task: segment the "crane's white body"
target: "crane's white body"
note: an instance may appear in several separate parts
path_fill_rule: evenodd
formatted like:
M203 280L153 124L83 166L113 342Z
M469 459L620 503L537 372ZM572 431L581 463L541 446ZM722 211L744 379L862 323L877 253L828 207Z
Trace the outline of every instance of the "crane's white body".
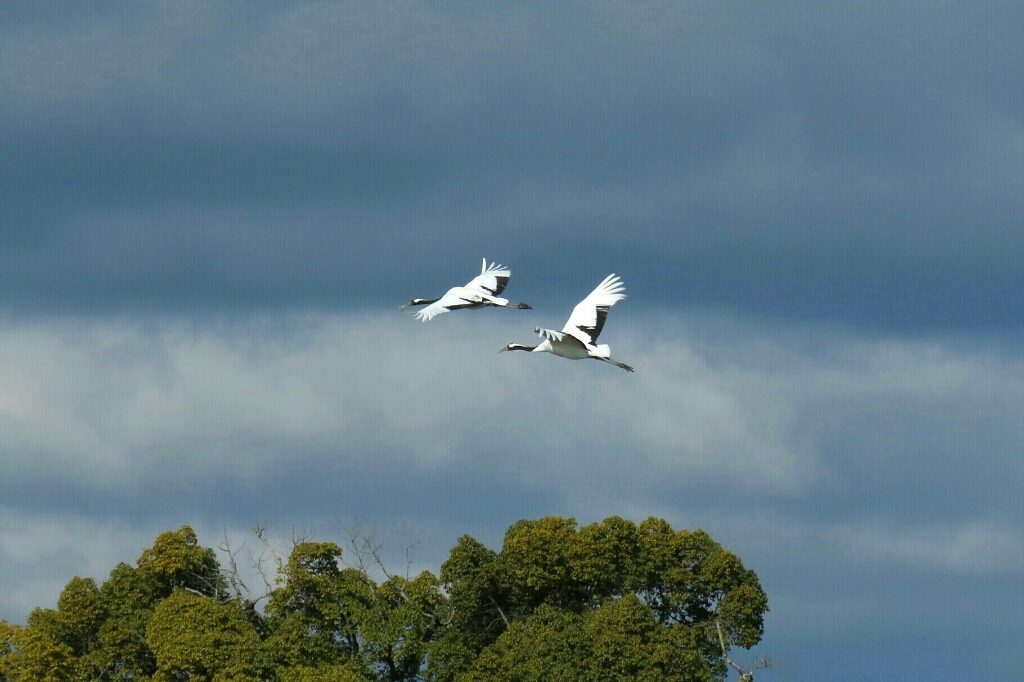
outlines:
M415 313L417 319L426 322L439 315L453 310L464 309L473 309L490 306L511 308L530 309L531 307L524 303L510 304L509 300L498 296L506 287L511 276L511 271L503 266L493 262L489 267L484 257L482 265L481 273L464 286L451 288L440 298L431 300L421 299L414 299L401 307L427 305Z
M538 346L527 346L520 344L510 343L499 351L520 350L536 353L548 352L561 357L574 360L587 359L595 359L610 363L631 372L634 368L611 358L610 346L603 344L599 345L595 343L604 326L610 307L625 297L625 286L618 277L613 274L605 278L600 285L575 307L561 332L537 327L534 331L544 339Z
M595 345L587 344L571 335L537 327L534 331L545 339L530 352L549 352L560 357L575 360L594 358L601 359L610 357L610 348L607 344Z

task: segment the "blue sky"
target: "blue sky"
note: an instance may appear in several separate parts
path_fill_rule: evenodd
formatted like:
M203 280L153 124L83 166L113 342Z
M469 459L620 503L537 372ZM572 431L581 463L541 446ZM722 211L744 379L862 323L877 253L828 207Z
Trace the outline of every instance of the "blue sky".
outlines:
M24 3L0 8L0 617L21 620L30 607L51 604L74 574L103 577L118 560L133 560L157 532L191 523L209 546L267 520L285 536L296 525L324 535L356 518L421 537L417 562L434 571L462 532L496 545L514 520L559 513L588 523L612 514L707 530L759 573L772 606L760 652L777 661L766 680L989 679L1016 671L1024 558L1023 465L1024 201L1024 8L1011 2L661 3ZM531 342L533 326L559 328L574 305L611 271L623 276L629 297L614 308L602 338L635 375L605 365L494 352L508 341ZM424 326L396 309L413 296L433 297L475 275L482 256L513 268L509 297L533 304L532 311L485 310L443 316Z

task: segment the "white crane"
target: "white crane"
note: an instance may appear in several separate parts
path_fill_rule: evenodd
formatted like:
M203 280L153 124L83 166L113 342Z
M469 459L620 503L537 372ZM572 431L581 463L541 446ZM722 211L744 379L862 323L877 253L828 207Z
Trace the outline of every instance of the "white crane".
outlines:
M625 286L616 275L610 274L584 300L577 304L561 332L538 328L533 331L545 339L538 345L534 347L511 342L497 352L517 350L532 352L549 352L561 357L575 360L591 358L612 364L629 372L635 371L631 366L610 358L610 348L607 344L595 345L605 323L611 306L625 298Z
M440 314L459 309L474 309L488 306L523 309L532 309L530 305L523 303L510 303L507 299L498 297L506 287L511 276L511 271L499 264L493 262L489 267L484 257L481 273L464 286L451 288L442 297L435 299L427 299L415 298L400 307L404 308L411 306L427 305L427 307L414 313L418 319L425 322Z

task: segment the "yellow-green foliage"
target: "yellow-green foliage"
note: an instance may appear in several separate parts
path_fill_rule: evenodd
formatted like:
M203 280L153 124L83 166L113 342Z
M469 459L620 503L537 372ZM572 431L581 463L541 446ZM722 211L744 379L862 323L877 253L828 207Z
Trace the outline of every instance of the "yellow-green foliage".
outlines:
M201 547L194 531L187 525L177 531L162 533L156 538L152 547L144 551L137 561L138 571L156 588L158 597L167 597L174 588L187 588L211 597L220 596L224 588L215 553L212 549Z
M299 665L283 668L280 673L280 682L369 682L374 678L363 675L346 665L327 665L314 667L310 666Z
M543 682L550 679L571 682L711 682L717 679L722 670L710 667L688 639L680 626L665 627L658 624L651 609L633 594L617 599L609 599L597 609L580 613L559 610L545 604L524 620L516 621L490 646L483 650L470 669L455 678L461 682Z
M72 648L53 638L43 627L20 627L0 620L0 650L3 654L0 658L0 678L8 682L72 682L81 678Z
M98 632L108 614L106 606L94 579L75 577L67 585L58 599L57 608L57 625L60 638L69 645L77 656L82 656L95 648Z
M616 517L578 529L575 520L551 517L521 521L508 528L501 553L493 553L469 538L461 539L441 569L442 582L452 601L458 626L443 632L435 644L426 673L437 682L461 679L534 679L542 670L565 669L566 679L643 679L716 679L726 672L714 623L720 623L728 643L748 647L760 641L767 601L754 573L702 531L676 531L664 520L651 518L639 524Z
M196 682L216 682L221 680L258 681L270 677L272 668L270 658L260 638L242 610L233 603L219 604L209 598L178 589L158 604L146 627L146 641L156 658L158 668L153 676L154 682L169 682L186 679Z
M467 673L456 678L463 682L488 682L492 681L541 682L552 679L567 682L583 682L589 679L590 669L587 663L590 653L589 643L584 631L584 619L581 615L556 609L548 605L541 605L530 617L513 622L494 644L483 651Z

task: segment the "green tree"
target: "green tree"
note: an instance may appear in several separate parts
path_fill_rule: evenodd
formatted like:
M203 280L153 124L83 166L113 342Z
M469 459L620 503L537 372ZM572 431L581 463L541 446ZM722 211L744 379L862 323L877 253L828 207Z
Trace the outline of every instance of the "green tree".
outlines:
M177 589L210 599L225 597L224 586L214 552L199 545L196 535L190 527L184 526L178 530L159 534L152 547L144 549L134 567L122 563L115 567L104 584L98 588L93 579L76 577L69 582L59 597L56 609L35 609L28 617L26 627L8 626L5 631L7 653L4 657L4 675L10 680L64 679L73 680L146 680L157 671L157 660L146 639L147 627L157 605Z
M456 677L463 682L543 682L547 680L558 680L562 682L583 682L589 680L590 669L587 662L591 655L591 647L585 632L585 617L580 614L561 610L542 603L528 618L514 620L494 644L484 649L473 662L469 670Z
M272 592L265 610L267 626L270 632L268 646L282 666L321 666L348 665L360 652L359 625L352 614L355 604L365 598L368 586L361 573L341 567L342 548L335 543L303 542L294 547L280 577L282 586Z
M160 534L134 565L118 564L100 587L91 578L72 578L53 609L34 609L24 627L0 622L0 682L157 681L324 682L445 682L501 680L674 681L709 682L724 678L728 664L750 680L752 676L728 657L731 646L750 647L761 639L767 599L754 573L702 531L675 530L664 520L651 518L639 524L616 517L579 528L573 519L550 517L516 522L507 530L500 553L467 536L461 537L436 576L426 570L414 577L391 574L382 563L376 537L351 532L345 551L337 543L297 541L286 561L274 552L275 574L264 574L265 594L249 593L228 550L228 569L222 570L213 551L203 547L190 527ZM262 613L255 607L267 597Z
M440 592L437 578L426 571L414 579L386 575L384 583L376 584L366 568L342 567L342 548L334 543L306 542L295 546L283 571L283 585L272 594L266 608L267 625L271 633L267 644L283 667L311 666L318 668L333 666L361 675L391 682L418 679L430 643L438 629L446 600Z
M688 629L678 626L664 627L658 623L652 610L633 593L620 598L606 600L586 621L585 632L590 648L590 655L587 662L591 675L588 679L598 682L611 682L619 680L635 680L639 682L714 680L719 671L707 665Z
M493 553L469 538L462 538L440 570L443 586L451 597L454 627L438 637L427 670L428 676L439 682L457 679L462 672L483 678L502 669L524 670L522 679L532 679L528 670L550 668L551 658L585 650L587 660L597 660L603 651L618 651L606 660L628 661L633 651L654 678L682 674L681 679L714 679L725 675L725 653L719 645L717 629L720 625L729 644L750 647L761 639L767 599L754 573L702 531L675 531L665 520L651 518L638 525L614 516L578 530L574 519L551 517L517 522L507 530L501 553ZM537 642L549 637L551 646L543 656ZM583 670L579 659L565 665ZM618 673L623 680L640 671ZM581 627L585 635L573 634Z
M156 671L156 660L145 639L145 629L157 599L157 587L135 567L120 563L110 573L108 579L100 588L100 593L107 610L107 618L100 626L97 637L97 649L89 655L97 678L106 680L127 680L146 679Z
M208 597L177 588L172 594L157 605L146 627L146 641L157 660L157 668L152 678L156 682L171 682L184 679L197 682L214 682L222 680L235 680L239 682L256 682L273 677L271 657L244 612L235 602L219 603Z
M138 570L149 584L150 596L154 601L168 597L174 589L183 589L200 595L222 599L226 597L225 584L214 550L200 546L195 532L189 526L184 526L177 531L162 533L156 538L152 547L145 550L137 561Z
M102 679L135 680L152 676L157 670L156 658L146 638L147 625L158 603L170 596L176 588L211 598L224 597L224 585L214 551L199 545L197 536L190 526L182 526L179 530L160 533L150 548L144 550L133 567L122 563L114 568L100 590L107 616L98 630L96 651L89 655L88 664L95 677Z
M57 609L35 609L28 616L27 637L39 638L37 644L48 640L63 650L65 646L74 660L74 668L86 675L93 667L93 659L98 646L98 633L107 615L107 608L99 589L91 578L74 577L67 585L59 597ZM34 654L26 653L21 659L28 662ZM37 652L41 651L37 646L33 650Z
M349 665L324 665L314 666L296 665L288 667L281 668L279 672L281 682L367 682L369 678L353 670Z
M492 645L484 650L469 669L457 678L462 682L538 682L555 679L567 682L618 682L627 680L641 682L710 682L718 677L684 641L679 640L673 628L664 628L658 624L651 609L633 594L622 598L610 599L596 609L577 612L557 609L547 604L541 604L531 616L514 622Z
M446 626L432 644L428 654L426 677L436 682L451 682L458 673L469 669L478 655L524 614L516 610L521 597L514 593L514 582L503 557L468 535L463 535L458 541L440 570L440 582L449 599L449 614Z
M76 576L66 585L57 602L57 631L59 638L71 648L76 656L84 656L96 649L99 630L108 615L107 606L93 578L81 578Z
M378 679L396 682L418 680L431 642L437 633L446 599L440 593L437 578L425 570L413 580L397 576L391 576L379 586L369 585L366 599L355 612L360 623L365 661L376 672Z
M68 646L56 639L44 627L22 627L10 624L6 621L0 621L0 680L7 682L73 682L81 678L73 650Z

